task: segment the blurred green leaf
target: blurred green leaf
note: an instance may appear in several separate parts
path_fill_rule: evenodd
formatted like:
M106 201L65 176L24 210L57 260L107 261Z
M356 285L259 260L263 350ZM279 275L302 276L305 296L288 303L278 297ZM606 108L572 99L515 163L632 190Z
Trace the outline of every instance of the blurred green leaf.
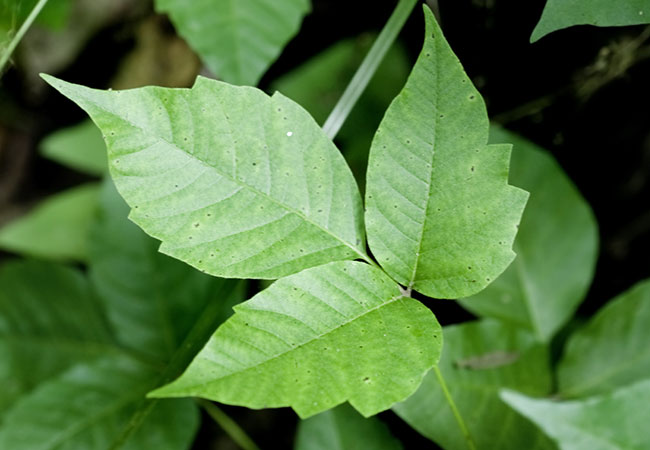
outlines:
M525 139L493 125L491 132L491 142L510 142L514 144L510 173L510 182L530 192L530 197L522 218L514 245L517 256L511 266L493 283L480 293L461 301L463 306L478 315L498 318L530 329L539 340L549 341L556 331L568 321L583 298L593 278L598 246L598 233L596 221L589 206L560 167L549 154Z
M578 401L560 402L550 400L529 398L519 393L509 390L502 392L501 397L513 408L537 424L546 434L554 439L561 450L642 450L650 448L650 434L647 429L650 418L650 380L645 380L636 384L619 389L611 393Z
M450 392L460 412L478 449L521 450L554 449L552 443L533 424L522 418L499 399L499 390L506 387L533 395L547 395L551 389L551 377L547 347L537 341L529 332L505 323L490 320L443 327L444 341L443 353L439 365ZM467 443L453 415L435 374L429 373L418 391L405 401L393 407L394 411L412 427L447 450L467 450Z
M48 259L63 260L87 260L88 244L88 231L97 209L98 184L92 183L69 189L60 193L48 197L25 215L11 222L0 229L0 248L19 254Z
M581 397L608 392L630 383L646 378L650 378L650 296L650 279L636 285L607 304L583 327L570 336L558 369L559 392L562 397Z
M7 263L0 268L0 382L3 391L0 397L0 419L19 397L32 389L39 383L61 372L75 363L116 351L108 326L104 319L101 306L92 295L90 287L84 276L77 270L45 262L27 261Z
M378 450L398 450L403 448L400 442L391 435L389 429L377 418L365 418L360 415L348 404L344 404L300 422L298 426L295 450L363 450L367 449Z
M40 144L40 151L43 156L64 165L88 174L102 176L107 170L107 163L106 148L100 130L90 120L86 120L77 125L54 132L45 138Z
M0 397L5 419L0 428L0 448L23 449L98 448L146 448L183 449L188 447L198 426L197 406L189 400L146 400L147 392L177 377L205 343L218 324L230 315L232 306L241 300L243 284L202 275L185 264L157 253L157 242L127 220L128 209L109 181L101 191L101 208L94 228L90 260L91 286L80 273L51 264L34 263L21 271L8 264L0 275L0 375L9 395ZM91 357L95 360L70 366ZM68 276L58 283L53 277Z
M156 373L152 368L129 358L113 356L104 358L92 363L78 365L43 384L21 400L6 416L0 432L0 448L16 450L76 449L91 450L107 450L121 430L127 426L138 404L152 386ZM199 426L199 415L195 404L189 399L164 401L157 404L142 426L122 448L136 450L145 449L178 450L188 448Z
M534 42L554 31L577 25L612 26L623 26L650 23L650 2L646 0L547 0L542 16L531 36L530 41Z
M255 85L271 64L279 55L285 45L298 31L304 15L310 11L310 0L249 0L245 1L231 0L156 0L156 9L162 13L167 13L178 32L199 55L203 61L218 78L233 84L244 85Z

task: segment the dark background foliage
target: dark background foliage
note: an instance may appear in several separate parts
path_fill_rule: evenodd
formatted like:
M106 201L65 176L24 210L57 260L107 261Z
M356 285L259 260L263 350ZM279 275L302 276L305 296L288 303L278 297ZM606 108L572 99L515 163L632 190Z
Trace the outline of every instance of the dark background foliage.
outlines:
M646 81L650 78L650 29L642 26L614 28L577 27L553 33L532 45L528 39L543 9L544 0L442 0L435 2L446 37L487 102L490 117L551 151L593 208L600 227L601 247L594 283L577 315L585 319L611 298L638 281L649 276L650 234L650 109L650 90ZM0 226L46 196L85 180L85 176L37 156L38 139L54 130L77 122L85 116L74 104L23 73L19 68L6 72L0 86ZM263 89L278 77L342 38L380 30L396 2L388 1L313 0L313 12L305 20L300 32L260 82ZM78 58L57 76L94 87L107 87L125 55L134 47L137 25L151 16L152 10L146 1L104 28L90 40ZM290 448L297 418L290 410L256 411L225 407L227 411L265 448ZM418 435L391 413L380 415L408 448L434 448L433 444ZM417 9L399 36L413 62L422 43L422 17ZM452 301L429 302L443 324L459 322L472 317ZM236 448L206 419L194 448L205 448L208 442L219 448ZM162 28L171 36L175 31L162 17ZM0 253L0 260L12 257L6 253ZM171 68L178 62L171 60L165 62Z

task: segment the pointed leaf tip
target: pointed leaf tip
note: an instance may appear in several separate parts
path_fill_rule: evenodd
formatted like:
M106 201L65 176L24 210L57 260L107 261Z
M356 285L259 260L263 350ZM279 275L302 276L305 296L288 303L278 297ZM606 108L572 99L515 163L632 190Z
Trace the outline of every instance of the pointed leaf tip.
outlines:
M501 274L514 258L512 246L528 193L508 184L509 145L487 145L489 123L484 102L446 41L430 9L424 6L426 30L423 48L405 86L389 107L373 139L368 163L365 219L369 245L381 266L399 282L428 296L439 298L458 298L479 292Z

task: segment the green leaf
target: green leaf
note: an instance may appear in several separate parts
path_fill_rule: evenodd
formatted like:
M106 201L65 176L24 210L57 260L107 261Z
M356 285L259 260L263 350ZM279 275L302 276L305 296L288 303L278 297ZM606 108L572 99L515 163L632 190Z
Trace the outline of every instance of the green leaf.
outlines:
M92 295L88 283L79 271L50 263L29 261L5 263L0 270L0 368L0 383L2 390L0 397L0 418L4 415L10 406L22 395L34 388L40 382L61 372L77 362L94 358L115 350L111 336L100 307Z
M99 130L89 119L80 124L54 132L45 138L40 144L41 154L45 157L85 173L101 176L107 171L106 148Z
M545 395L551 390L551 380L547 348L526 331L508 324L490 320L444 327L445 346L439 366L451 394L460 412L478 449L518 450L523 449L553 449L553 445L537 428L514 412L499 399L498 392L503 387L516 389L531 395ZM444 394L434 373L429 373L418 391L404 402L393 407L394 411L419 432L448 450L467 449L467 443L445 399Z
M559 394L565 397L586 396L610 391L624 385L650 376L650 349L647 344L650 340L650 279L640 283L607 304L585 326L574 333L567 342L563 357L558 369Z
M44 76L47 81L86 110L104 133L107 142L110 170L119 191L133 209L129 217L149 234L163 241L160 251L182 260L210 274L224 277L274 279L334 260L366 258L359 192L353 177L342 156L305 110L279 93L270 98L255 88L234 86L200 77L192 89L143 88L125 91L98 91Z
M508 404L533 421L551 437L555 440L561 450L640 450L650 448L650 433L648 433L648 406L650 402L650 380L645 380L634 385L620 389L609 394L577 401L563 402L530 398L512 391L505 391L500 395Z
M152 386L151 380L156 377L151 368L126 357L107 357L90 364L76 366L60 376L44 384L19 402L6 417L0 432L0 448L19 450L73 449L104 450L110 447L119 431L127 425L136 404ZM145 423L121 449L168 449L172 450L188 448L198 427L199 421L198 410L191 400L168 400L158 404Z
M541 341L548 341L560 327L564 325L574 312L586 293L593 278L598 246L598 233L596 221L588 205L573 184L550 155L527 140L498 127L491 127L491 140L514 142L510 176L510 181L530 192L530 199L523 215L514 246L517 255L512 265L490 286L475 296L462 300L462 305L477 315L499 318L530 329Z
M380 450L397 450L402 449L400 442L391 435L387 427L379 420L375 418L364 418L348 405L344 404L335 408L300 422L297 431L295 450L363 450L367 449Z
M298 31L304 15L310 11L310 0L249 0L245 1L233 0L204 0L188 2L183 0L156 0L156 9L162 13L167 13L178 32L199 55L206 65L221 79L234 84L255 85L270 65L279 55L284 46Z
M73 188L49 197L24 216L17 219L0 229L0 248L19 254L48 259L69 260L78 260L85 261L87 258L88 230L96 210L98 186L93 183Z
M440 327L432 313L416 300L402 296L399 286L379 270L364 263L354 262L337 262L306 270L278 281L248 301L236 307L234 316L221 326L185 372L177 381L154 392L154 396L199 396L225 403L257 408L290 406L303 418L322 412L347 400L366 417L386 409L415 391L427 371L437 362L441 343Z
M366 222L370 248L382 267L399 282L429 296L441 298L456 298L471 295L481 290L505 270L515 256L511 248L527 196L525 192L507 184L510 149L509 145L487 145L488 121L484 103L445 40L430 10L425 6L426 32L424 47L405 87L389 108L377 131L371 147L367 178L366 207Z
M175 352L209 303L222 304L210 333L230 315L230 308L242 298L231 294L235 287L235 283L203 274L185 264L157 252L158 243L127 219L129 208L119 196L112 183L107 180L102 187L99 217L91 232L90 275L96 290L102 299L117 339L125 346L156 360L168 360Z
M650 23L650 2L646 0L619 0L615 1L605 0L547 0L541 19L535 28L530 39L531 43L554 31L577 25L612 26L623 26Z

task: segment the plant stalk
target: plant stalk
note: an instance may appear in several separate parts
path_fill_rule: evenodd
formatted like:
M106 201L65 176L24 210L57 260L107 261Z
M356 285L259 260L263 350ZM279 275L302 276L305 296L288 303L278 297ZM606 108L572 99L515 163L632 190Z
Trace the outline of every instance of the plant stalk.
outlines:
M46 4L48 0L39 0L21 26L18 31L9 44L7 48L0 58L0 74L2 74L4 68L18 44L22 39L40 12Z
M332 111L323 125L324 132L331 140L337 134L371 79L385 55L395 40L418 0L400 0L386 24L375 41Z
M215 404L209 401L202 399L196 399L197 402L234 441L244 450L259 450L259 448L240 426L226 414Z
M445 397L459 426L460 429L466 440L468 448L471 450L476 450L476 446L466 425L450 393L447 386L443 376L438 366L435 366L433 369L436 375Z

